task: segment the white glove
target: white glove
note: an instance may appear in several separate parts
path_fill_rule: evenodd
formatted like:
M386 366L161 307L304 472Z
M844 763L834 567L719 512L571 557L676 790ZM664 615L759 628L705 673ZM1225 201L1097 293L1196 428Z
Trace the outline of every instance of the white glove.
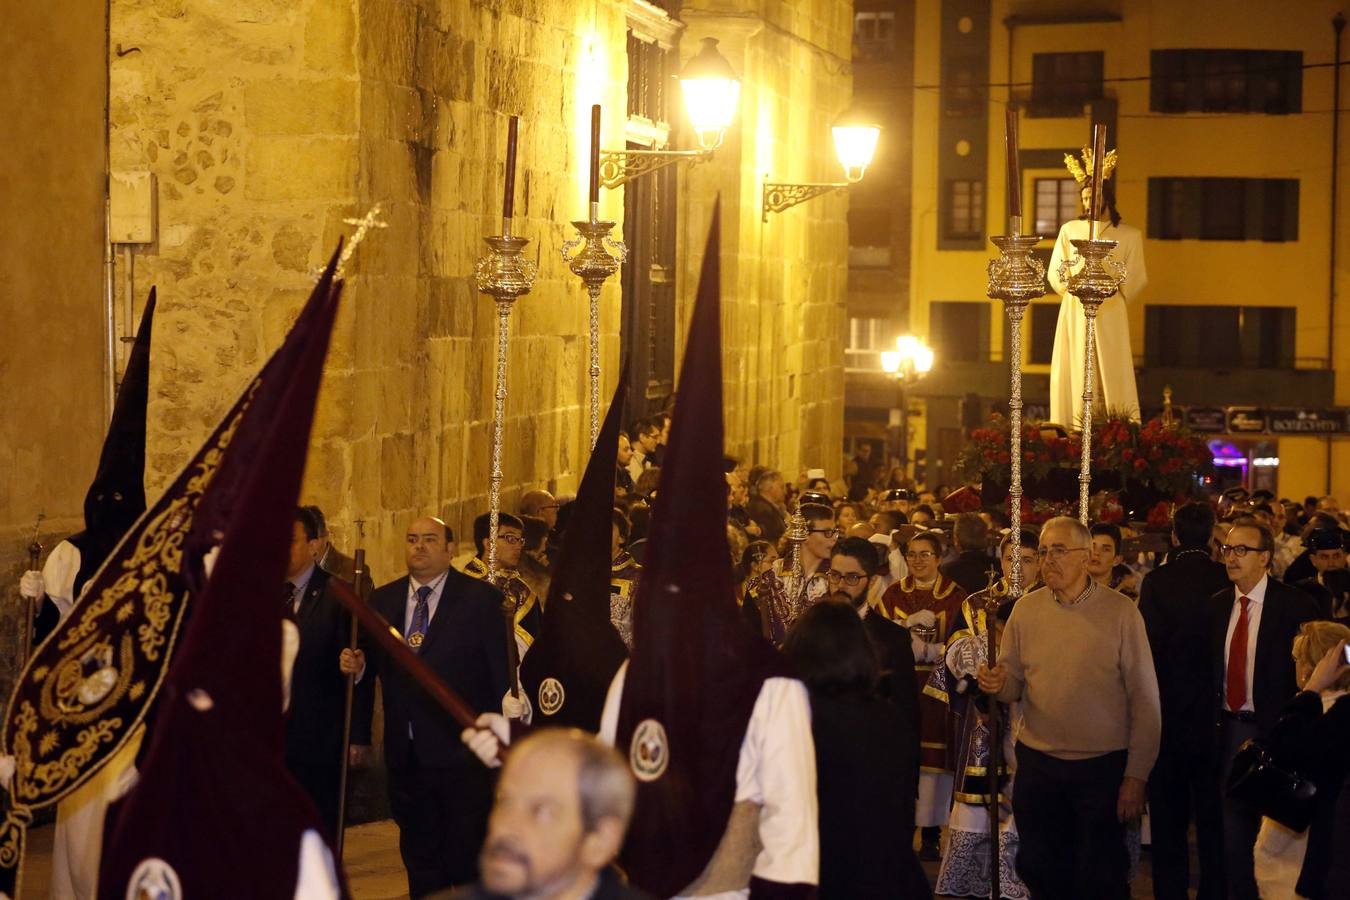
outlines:
M916 663L921 664L935 663L942 658L943 650L943 643L931 643L924 641L916 635L911 635L911 645Z
M905 623L907 627L917 626L924 627L931 627L935 625L937 621L936 613L930 609L922 609L908 615Z
M205 554L202 561L204 573L208 579L210 578L220 551L220 545L215 545Z
M479 716L475 723L476 727L465 729L461 735L461 740L480 760L486 767L495 768L502 766L499 756L501 747L509 745L510 738L508 721L504 716L493 713L484 713Z
M532 720L532 708L528 698L522 690L518 697L514 696L508 691L502 702L502 713L505 718L519 720L527 724Z
M27 599L40 599L46 594L45 582L40 570L29 570L23 573L20 582L20 595Z

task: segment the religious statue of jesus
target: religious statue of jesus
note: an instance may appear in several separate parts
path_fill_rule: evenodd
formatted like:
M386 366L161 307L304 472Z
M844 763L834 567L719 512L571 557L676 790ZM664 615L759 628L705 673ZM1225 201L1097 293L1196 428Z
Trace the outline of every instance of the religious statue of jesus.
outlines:
M1062 298L1051 364L1050 395L1050 419L1070 430L1082 429L1081 416L1085 369L1086 318L1079 300L1068 292L1067 281L1059 275L1060 262L1069 258L1077 266L1077 253L1070 241L1089 238L1089 215L1096 215L1098 239L1117 241L1110 257L1124 264L1127 275L1118 292L1101 304L1096 323L1096 406L1138 421L1140 417L1126 302L1136 302L1147 281L1140 229L1121 223L1111 179L1118 157L1114 149L1103 158L1102 191L1097 210L1089 212L1094 161L1090 147L1083 147L1083 166L1071 153L1065 156L1066 166L1081 188L1083 216L1065 223L1060 229L1048 270L1049 283Z

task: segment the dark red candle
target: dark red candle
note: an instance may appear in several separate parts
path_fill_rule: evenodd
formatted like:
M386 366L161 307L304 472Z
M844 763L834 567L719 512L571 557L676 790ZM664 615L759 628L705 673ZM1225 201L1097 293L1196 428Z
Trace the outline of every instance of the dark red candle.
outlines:
M1007 215L1010 220L1022 217L1021 182L1018 142L1018 112L1011 104L1006 108L1005 128L1006 179Z
M599 203L599 170L600 148L600 129L601 107L598 103L591 107L591 132L589 182L589 203Z
M503 218L508 219L513 218L518 126L519 117L514 115L509 118L506 161L505 166L505 181L503 207Z
M1096 239L1097 224L1102 196L1102 186L1105 157L1106 128L1105 124L1098 123L1093 125L1093 151L1089 218L1090 222L1089 239Z

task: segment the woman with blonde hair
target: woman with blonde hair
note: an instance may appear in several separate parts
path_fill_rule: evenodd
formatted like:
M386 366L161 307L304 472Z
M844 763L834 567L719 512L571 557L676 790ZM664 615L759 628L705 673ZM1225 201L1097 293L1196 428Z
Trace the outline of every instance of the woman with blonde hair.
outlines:
M1326 897L1325 881L1332 860L1334 813L1339 790L1350 768L1350 755L1345 751L1350 732L1350 667L1345 656L1350 627L1319 619L1304 623L1293 641L1292 653L1301 690L1286 706L1268 741L1273 757L1286 767L1311 780L1317 788L1312 824L1299 834L1265 817L1255 848L1255 873L1262 897Z

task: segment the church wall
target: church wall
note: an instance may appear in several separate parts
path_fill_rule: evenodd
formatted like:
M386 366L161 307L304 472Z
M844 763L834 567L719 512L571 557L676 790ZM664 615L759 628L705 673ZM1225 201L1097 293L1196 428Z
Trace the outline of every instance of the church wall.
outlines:
M11 126L0 161L0 192L5 212L0 218L0 294L4 340L0 355L0 704L7 695L18 654L22 603L16 593L38 513L45 514L38 537L48 550L62 537L83 527L83 496L95 471L106 421L102 276L105 64L105 18L86 4L59 2L42 4L7 4L0 40L0 118Z
M516 227L542 269L534 291L517 304L512 327L503 507L511 510L522 489L539 485L569 490L583 466L583 305L576 282L558 258L564 222L581 214L587 138L578 109L602 101L612 124L621 113L622 19L614 4L540 4L508 12L494 4L420 0L316 0L300 5L258 0L241 13L237 4L204 2L169 10L150 0L114 0L112 40L145 44L146 53L114 62L111 138L117 165L149 168L160 177L160 239L140 261L139 283L159 282L164 304L152 384L149 489L162 488L281 338L338 237L354 230L342 221L380 203L389 228L373 231L353 260L327 368L306 479L305 499L325 508L338 543L351 549L362 519L373 570L381 579L402 568L402 529L416 513L441 514L464 540L474 515L485 510L496 315L469 279L484 234L499 232L506 115L522 115ZM607 331L617 328L617 288L606 292ZM621 218L620 197L606 198L605 214Z
M625 4L619 0L501 4L455 0L249 0L245 7L221 1L113 0L111 40L143 51L113 60L110 138L115 166L153 170L159 178L159 240L137 258L137 290L159 282L163 304L152 376L149 491L163 488L284 333L348 219L381 202L389 228L372 232L353 260L323 387L304 496L326 509L338 545L353 548L359 519L377 579L402 569L402 529L416 513L442 514L465 542L474 516L486 510L496 317L491 301L476 293L470 277L484 234L498 231L507 115L521 115L516 228L541 268L533 292L516 303L512 325L502 508L512 510L524 489L574 490L586 460L586 300L558 253L584 209L588 106L604 104L603 147L620 146L626 102ZM846 197L829 196L760 223L760 188L764 175L792 181L838 179L828 126L847 98L851 4L834 0L797 3L744 2L685 5L687 59L704 33L725 38L745 85L739 119L716 161L682 176L679 334L687 320L713 197L723 195L729 444L733 452L789 470L821 465L837 475L842 428L842 345ZM604 290L601 321L606 403L618 372L620 303L617 277ZM602 215L622 223L623 193L602 191Z

